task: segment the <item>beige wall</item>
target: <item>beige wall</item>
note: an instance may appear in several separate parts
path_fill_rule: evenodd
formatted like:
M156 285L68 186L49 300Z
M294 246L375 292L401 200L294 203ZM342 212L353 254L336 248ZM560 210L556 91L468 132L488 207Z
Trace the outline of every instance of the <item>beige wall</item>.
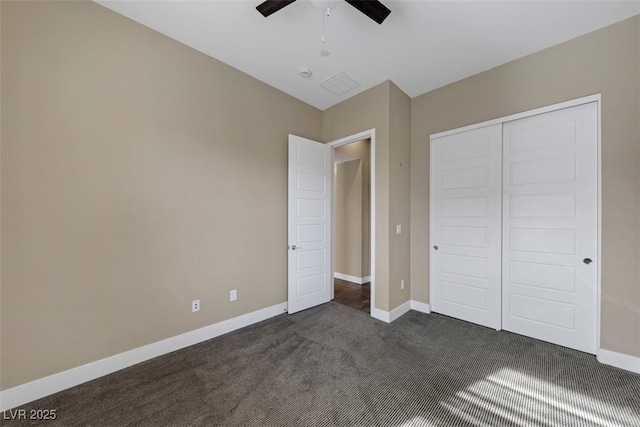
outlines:
M334 272L362 278L362 171L362 161L358 159L340 163L335 166L334 192L333 196L334 202Z
M390 122L389 177L390 197L389 201L390 219L389 225L391 232L389 251L390 269L390 309L395 308L410 299L410 167L411 133L411 99L394 84L390 82ZM403 227L400 235L396 234L396 227L399 223ZM401 280L405 280L405 287L402 291L400 284Z
M287 187L287 133L293 133L316 140L321 138L321 112L217 61L91 2L2 2L1 243L3 249L1 279L2 390L239 315L286 301ZM201 312L191 314L191 299L201 299ZM238 289L238 302L228 302L229 289Z
M435 133L596 93L602 93L602 317L601 348L640 357L640 87L640 35L639 20L637 16L624 21L420 96L412 100L411 187L411 257L412 299L428 303L428 259L429 135Z
M334 257L334 271L362 278L370 275L370 143L368 139L352 143L336 148L337 150L360 159L337 165L334 199L336 210L335 222Z
M409 176L411 105L410 98L391 82L387 81L324 111L322 121L323 141L332 141L370 129L376 128L375 141L375 222L375 307L382 310L390 311L409 300L409 212ZM403 232L400 236L395 234L395 224L403 224ZM402 278L407 282L404 290L399 289Z
M375 286L376 292L375 299L372 303L376 308L387 311L389 310L389 177L389 92L390 82L387 81L342 102L322 112L322 137L324 141L329 142L367 130L375 128L375 223L375 239L376 249L374 262L375 266Z

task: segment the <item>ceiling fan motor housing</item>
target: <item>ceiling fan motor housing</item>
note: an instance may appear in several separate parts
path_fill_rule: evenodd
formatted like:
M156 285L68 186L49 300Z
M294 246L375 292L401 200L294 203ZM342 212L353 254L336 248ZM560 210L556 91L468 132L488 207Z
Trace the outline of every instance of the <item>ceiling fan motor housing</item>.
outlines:
M340 0L311 0L312 5L316 8L325 11L329 10L333 10L339 4Z
M392 12L378 0L343 0L380 25L386 18ZM267 0L255 7L263 16L267 17L297 0ZM327 12L337 6L341 0L311 0L313 6L319 9Z

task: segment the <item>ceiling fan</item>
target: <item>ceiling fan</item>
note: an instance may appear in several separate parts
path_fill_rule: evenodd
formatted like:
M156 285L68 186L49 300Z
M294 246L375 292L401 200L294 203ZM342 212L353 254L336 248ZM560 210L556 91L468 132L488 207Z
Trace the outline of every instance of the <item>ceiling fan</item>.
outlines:
M379 1L375 0L344 0L349 4L379 24L381 24L387 17L391 11ZM266 0L255 8L265 17L267 17L295 1L296 0ZM315 0L319 3L322 2Z

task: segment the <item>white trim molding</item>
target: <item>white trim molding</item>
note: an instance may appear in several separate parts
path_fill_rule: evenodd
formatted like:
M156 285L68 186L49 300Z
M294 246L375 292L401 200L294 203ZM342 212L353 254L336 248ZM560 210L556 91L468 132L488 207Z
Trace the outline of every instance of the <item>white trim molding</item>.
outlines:
M387 311L376 308L372 306L371 306L370 310L371 314L371 316L378 320L382 321L386 323L390 323L391 322L390 317L390 313Z
M409 300L389 312L371 306L371 316L386 323L390 323L397 319L408 312L408 311L413 310L423 313L428 314L431 312L429 304L422 303L417 301Z
M371 282L371 276L359 277L346 274L337 272L334 272L334 278L335 278L347 281L361 285L367 283Z
M629 371L640 374L640 357L637 357L600 348L598 349L597 359L600 363L612 366Z
M228 333L262 321L286 312L287 303L282 303L223 321L173 337L90 363L5 390L0 392L0 411L5 411L92 380L154 358Z
M546 106L490 120L469 125L454 129L449 130L430 135L430 140L437 138L471 130L515 120L567 108L592 102L596 102L600 103L601 99L601 93L595 94L567 101Z
M392 322L397 319L411 310L411 301L406 301L406 302L402 304L394 309L389 313L390 322Z
M328 145L334 148L364 139L370 139L370 237L370 276L368 276L370 286L371 316L377 319L389 322L389 320L383 320L388 317L388 313L375 308L376 294L375 262L376 260L376 172L376 130L373 128L328 143ZM332 246L331 253L331 261L333 269L333 255L334 249ZM332 220L332 233L335 231L333 218ZM333 190L333 176L332 174L332 180L331 185Z
M422 313L429 314L431 313L431 309L429 304L428 304L413 300L410 301L411 305L411 309Z

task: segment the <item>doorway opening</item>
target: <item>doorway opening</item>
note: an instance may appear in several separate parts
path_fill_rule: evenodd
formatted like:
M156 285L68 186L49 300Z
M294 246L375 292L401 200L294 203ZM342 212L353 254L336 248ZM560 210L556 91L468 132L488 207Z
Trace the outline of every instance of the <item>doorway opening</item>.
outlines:
M375 311L375 283L374 278L375 240L374 236L375 214L375 184L374 180L375 140L374 129L331 142L334 171L332 178L332 234L332 268L333 274L331 300L368 313Z
M369 138L336 147L333 152L334 177L333 200L333 212L334 224L333 231L334 301L353 308L370 313L370 150L370 141Z
M369 253L370 309L371 316L384 321L386 312L376 308L376 273L375 269L376 251L376 188L375 175L376 151L375 128L326 144L289 134L288 183L288 294L287 313L292 314L334 300L334 251L333 238L335 226L333 219L333 195L334 185L333 160L336 148L351 143L368 139L370 166L368 175L370 179L369 198Z

